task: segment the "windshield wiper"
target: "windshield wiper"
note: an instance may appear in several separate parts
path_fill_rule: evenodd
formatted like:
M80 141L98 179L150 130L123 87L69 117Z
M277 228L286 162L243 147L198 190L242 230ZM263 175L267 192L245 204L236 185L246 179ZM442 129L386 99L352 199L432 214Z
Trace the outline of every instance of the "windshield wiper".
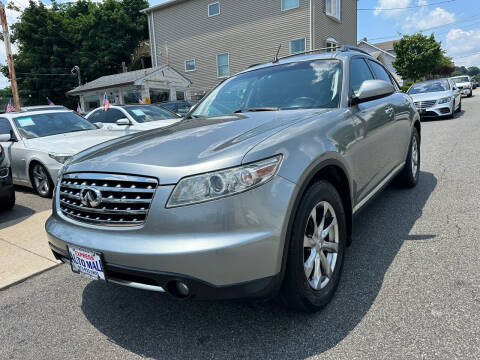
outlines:
M232 113L256 112L269 111L278 111L281 109L278 107L253 107L255 108L241 109L237 110Z

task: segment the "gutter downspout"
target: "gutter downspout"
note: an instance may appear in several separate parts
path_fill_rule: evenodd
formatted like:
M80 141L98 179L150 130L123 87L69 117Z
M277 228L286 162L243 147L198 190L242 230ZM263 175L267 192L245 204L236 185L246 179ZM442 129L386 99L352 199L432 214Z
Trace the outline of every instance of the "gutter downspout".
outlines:
M310 0L310 17L309 21L310 23L309 28L310 26L309 33L310 31L309 45L311 52L313 49L313 0Z
M151 13L152 29L153 47L153 53L154 55L152 60L153 62L153 66L156 67L158 66L157 55L157 50L156 39L155 30L154 19L153 10Z

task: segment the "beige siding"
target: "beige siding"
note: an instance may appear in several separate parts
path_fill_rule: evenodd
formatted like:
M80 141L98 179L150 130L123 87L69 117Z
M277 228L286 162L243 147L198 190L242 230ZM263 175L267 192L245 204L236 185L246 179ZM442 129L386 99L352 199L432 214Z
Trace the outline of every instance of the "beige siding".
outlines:
M340 22L327 16L324 11L324 0L314 1L315 5L314 13L315 13L314 31L315 47L318 48L322 48L326 46L326 39L330 37L338 41L339 45L351 45L355 46L357 43L357 0L342 0L341 20Z
M166 42L168 42L170 65L192 81L193 93L207 91L222 80L217 77L216 54L230 53L230 73L234 74L253 64L272 60L280 43L282 47L280 56L289 54L290 40L305 38L307 51L309 49L310 19L310 0L299 0L299 8L285 11L281 11L281 0L220 0L220 15L208 17L208 5L216 0L190 0L154 11L154 24L156 45L157 65L166 64ZM356 44L356 0L343 0L342 24L335 23L323 14L323 0L312 0L315 7L321 9L321 13L316 12L315 27L317 39L314 47L323 47L325 38L331 36L344 44ZM187 59L196 59L196 72L185 72L184 64Z

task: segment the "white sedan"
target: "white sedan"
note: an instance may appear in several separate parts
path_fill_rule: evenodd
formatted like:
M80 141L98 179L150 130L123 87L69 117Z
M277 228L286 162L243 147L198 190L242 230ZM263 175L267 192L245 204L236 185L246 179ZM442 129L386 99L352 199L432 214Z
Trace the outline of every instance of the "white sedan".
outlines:
M111 106L106 112L102 106L90 112L85 118L90 122L98 125L101 123L104 130L123 131L130 132L150 130L171 125L181 120L180 116L167 110L151 105L144 105L139 104L135 105L129 105Z

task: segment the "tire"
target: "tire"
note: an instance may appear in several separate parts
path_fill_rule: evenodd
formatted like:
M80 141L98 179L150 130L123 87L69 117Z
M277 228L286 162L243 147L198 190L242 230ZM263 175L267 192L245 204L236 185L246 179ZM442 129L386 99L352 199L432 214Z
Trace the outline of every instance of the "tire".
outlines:
M295 215L289 247L286 271L281 293L282 300L290 309L311 313L318 311L330 302L338 286L343 265L347 234L346 219L341 197L333 185L325 181L319 181L310 186L305 194ZM315 212L318 227L316 233L312 216ZM312 265L306 270L306 263ZM324 231L319 230L322 226Z
M53 193L53 183L47 170L42 164L36 162L32 164L30 171L30 178L32 186L35 192L40 196L46 198L51 198Z
M455 102L454 102L452 107L450 111L450 114L446 117L449 119L453 119L455 115Z
M460 113L462 110L462 103L461 100L458 108L456 111L456 112Z
M412 188L416 186L418 182L419 177L421 160L420 145L420 138L417 129L414 128L411 139L408 153L405 165L403 169L397 177L395 181L396 185L407 188ZM416 162L413 161L416 156Z
M467 97L470 97L468 98L472 97L473 93L473 92L471 89L470 92Z
M14 207L16 199L15 197L15 193L13 190L9 197L5 203L0 204L0 210L5 211L10 210Z

